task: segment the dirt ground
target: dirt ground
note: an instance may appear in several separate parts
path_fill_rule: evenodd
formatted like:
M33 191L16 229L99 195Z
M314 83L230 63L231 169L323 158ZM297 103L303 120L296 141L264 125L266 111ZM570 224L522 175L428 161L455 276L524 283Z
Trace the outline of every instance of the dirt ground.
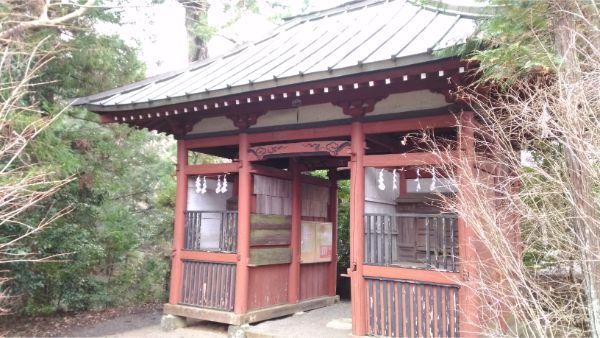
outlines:
M92 311L80 313L59 314L42 317L23 317L7 316L0 319L0 337L130 337L142 337L146 338L163 337L193 337L222 338L227 336L227 326L212 323L200 322L191 322L189 327L165 333L160 327L160 322L162 314L162 304L148 304L144 306L115 308L101 311Z
M64 314L45 317L27 318L5 317L0 320L0 336L17 337L56 337L60 336L73 337L134 337L153 338L166 337L181 338L194 337L223 338L227 337L227 325L198 321L191 321L188 327L168 332L161 331L160 323L162 312L162 304L150 304L144 306L113 309L75 314ZM333 338L350 336L350 306L348 302L342 302L331 306L260 323L253 325L249 328L248 337L322 337Z

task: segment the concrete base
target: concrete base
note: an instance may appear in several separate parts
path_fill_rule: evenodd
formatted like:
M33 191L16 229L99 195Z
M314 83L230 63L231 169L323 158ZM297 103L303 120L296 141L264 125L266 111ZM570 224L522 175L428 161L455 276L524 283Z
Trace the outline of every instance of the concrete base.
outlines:
M187 321L185 317L177 316L169 314L166 314L162 316L161 321L161 327L163 331L170 331L185 327L187 326Z
M245 324L258 322L266 320L286 316L301 311L307 311L335 304L339 301L339 296L327 296L318 298L307 300L294 304L287 304L274 306L250 311L244 314L238 314L231 312L188 306L184 305L164 304L163 309L164 313L176 316L216 322L239 326Z

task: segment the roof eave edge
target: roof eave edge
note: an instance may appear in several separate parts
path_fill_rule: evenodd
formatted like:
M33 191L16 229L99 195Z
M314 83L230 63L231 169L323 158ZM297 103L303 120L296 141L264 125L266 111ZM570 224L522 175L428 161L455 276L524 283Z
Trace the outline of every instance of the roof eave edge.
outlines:
M240 94L284 86L297 85L322 80L339 77L356 75L367 72L381 71L391 69L422 64L448 59L458 58L457 56L443 57L435 56L429 53L423 53L392 60L388 60L336 69L332 70L293 76L237 86L183 96L157 100L150 102L144 102L132 104L116 105L98 105L87 103L82 104L89 110L97 113L101 113L131 111L154 108L210 99Z

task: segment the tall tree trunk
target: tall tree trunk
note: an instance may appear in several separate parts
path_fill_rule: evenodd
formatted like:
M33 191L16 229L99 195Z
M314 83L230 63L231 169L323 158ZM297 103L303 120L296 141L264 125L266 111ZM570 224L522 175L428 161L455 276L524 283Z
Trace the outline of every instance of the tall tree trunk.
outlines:
M582 81L580 64L578 59L576 14L580 8L575 0L565 0L553 2L551 12L555 20L555 38L556 48L562 60L561 68L558 73L561 99L564 100L564 123L573 124L568 128L573 134L564 135L564 152L572 205L572 222L571 226L578 239L581 252L581 264L584 290L587 304L587 311L591 334L595 338L600 337L600 263L597 256L600 251L599 231L598 227L596 206L593 189L593 182L588 181L592 175L585 166L581 166L581 160L586 158L584 141L588 132L585 123L580 123L587 118L577 115L585 113L579 109L584 99L581 87L577 83Z
M188 61L192 62L206 59L208 54L207 43L203 38L196 33L199 24L202 24L201 20L207 15L209 6L208 0L177 0L184 6L186 18L185 23L187 33L189 50L188 55Z

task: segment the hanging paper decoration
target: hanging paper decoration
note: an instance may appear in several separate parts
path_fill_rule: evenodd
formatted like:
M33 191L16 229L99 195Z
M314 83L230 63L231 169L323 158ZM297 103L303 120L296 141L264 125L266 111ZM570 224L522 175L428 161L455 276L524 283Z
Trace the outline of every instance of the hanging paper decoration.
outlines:
M382 168L379 173L378 182L378 188L383 191L384 190L385 190L384 178L383 173L384 170Z
M221 175L218 175L217 186L215 190L215 191L217 194L221 193L222 186L221 185Z
M432 181L430 186L430 190L433 191L436 189L436 177L435 168L433 168L432 171Z
M223 180L221 192L223 193L227 192L227 188L228 184L227 179L227 174L225 174Z
M420 169L417 169L416 174L415 182L417 183L416 190L418 193L421 189L420 180Z
M204 194L207 192L207 185L206 176L203 176L203 184L201 189L201 193Z
M196 193L200 193L202 189L201 186L201 181L200 176L197 176L196 180L195 181L195 191Z
M393 190L398 190L398 185L397 187L398 181L398 176L397 169L394 169L393 172Z

